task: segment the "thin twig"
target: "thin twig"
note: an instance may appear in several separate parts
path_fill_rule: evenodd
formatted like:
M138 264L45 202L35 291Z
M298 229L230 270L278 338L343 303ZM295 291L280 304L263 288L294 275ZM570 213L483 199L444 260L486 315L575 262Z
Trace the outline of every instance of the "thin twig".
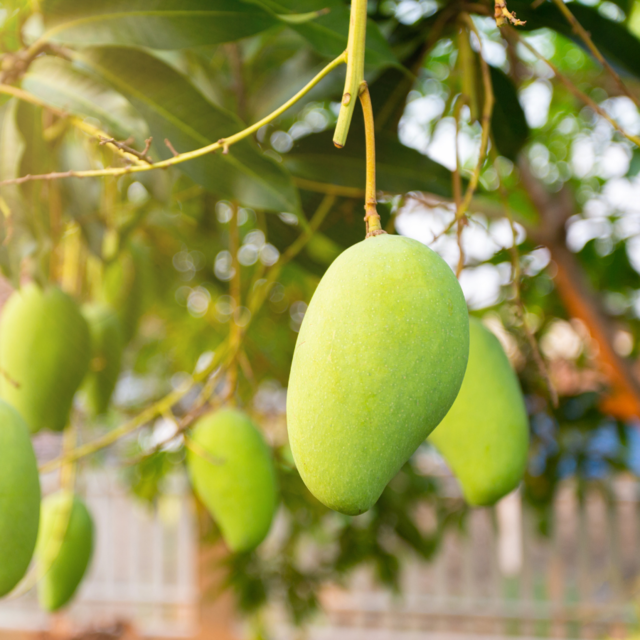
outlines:
M21 178L7 180L0 182L0 186L4 186L32 181L53 180L72 177L81 178L116 176L167 168L191 160L198 158L221 149L226 153L230 146L248 137L286 111L298 101L332 71L346 61L345 52L328 64L304 87L289 100L270 114L256 123L237 133L206 146L189 152L183 153L168 159L151 164L143 163L133 156L138 164L122 168L113 167L95 170L59 172L47 174L25 176Z
M589 34L579 22L563 0L552 0L567 20L571 26L573 31L580 37L597 61L603 66L613 79L621 91L635 103L638 108L640 108L640 102L637 97L633 95L617 73L605 58L596 46Z
M628 133L612 118L591 98L579 89L549 60L542 55L519 34L516 30L505 27L509 29L509 33L512 35L535 56L550 67L554 74L567 88L571 93L591 108L610 124L619 133L640 148L640 137Z
M516 312L520 319L523 331L529 344L535 364L546 385L553 408L558 406L558 393L550 377L548 369L543 359L534 335L528 325L525 306L521 293L521 276L520 257L517 242L517 231L508 198L501 176L498 171L499 194L505 217L508 219L512 233L513 243L509 250L512 262L513 284L514 297ZM494 164L498 154L494 144L493 154Z
M172 153L173 157L177 157L180 155L176 150L168 138L165 138L164 141L165 144L170 151Z
M142 152L140 152L130 146L129 143L133 141L131 137L125 141L118 141L114 138L99 137L99 144L101 145L110 144L121 150L138 158L149 164L153 164L153 160L147 155L153 139L151 136L145 140L145 146Z
M478 161L469 181L463 202L456 212L456 218L459 219L466 214L478 184L482 168L486 160L494 101L494 97L489 67L483 55L482 42L479 34L469 14L464 13L461 17L475 34L478 41L478 52L480 61L484 92L485 96L481 120L481 124L482 130Z

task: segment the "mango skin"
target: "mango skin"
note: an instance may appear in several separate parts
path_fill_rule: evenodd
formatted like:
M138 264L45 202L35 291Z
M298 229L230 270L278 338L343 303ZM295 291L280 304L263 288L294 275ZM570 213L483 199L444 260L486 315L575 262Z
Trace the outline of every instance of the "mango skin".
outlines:
M189 448L187 456L187 463L194 490L210 513L220 529L223 537L230 549L235 552L249 551L261 543L268 534L278 501L276 475L271 452L261 433L246 414L234 409L224 409L202 416L196 424L190 438L212 458L205 458Z
M50 286L44 290L32 283L13 293L4 307L0 320L0 396L15 407L21 414L32 432L36 432L44 428L59 431L66 427L74 396L88 369L90 357L90 336L87 324L74 300L56 287Z
M287 400L287 417L289 438L296 465L308 489L327 507L351 515L361 514L374 504L390 480L446 414L455 399L463 379L468 353L468 314L463 294L451 269L436 253L415 240L399 236L383 235L367 239L346 250L330 266L316 290L303 321L293 357Z
M470 352L466 374L458 397L447 415L429 438L443 456L460 482L466 502L475 506L491 505L517 487L525 472L529 442L528 417L518 379L498 339L478 320L470 318Z
M41 528L38 536L36 555L43 575L38 583L38 598L41 607L50 612L56 611L68 604L75 594L87 570L93 553L94 535L94 526L92 517L83 501L77 496L68 491L63 490L50 495L42 502L41 517Z
M90 330L92 350L92 356L89 372L85 378L83 385L89 410L94 416L106 413L120 373L124 343L123 335L119 318L115 311L106 305L98 303L93 303L82 308L82 312L88 324Z
M40 515L40 487L37 463L26 424L18 412L5 402L0 401L0 597L4 596L14 588L26 573L34 551L37 539Z

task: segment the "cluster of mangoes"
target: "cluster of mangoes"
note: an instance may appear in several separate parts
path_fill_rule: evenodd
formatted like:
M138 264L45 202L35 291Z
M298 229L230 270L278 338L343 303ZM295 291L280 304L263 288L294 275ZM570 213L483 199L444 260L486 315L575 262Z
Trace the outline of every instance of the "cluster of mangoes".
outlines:
M336 259L321 280L302 323L292 363L287 402L289 440L299 473L312 493L328 507L352 515L363 513L376 502L386 485L429 435L459 479L467 501L475 506L491 504L518 486L525 469L529 436L527 415L517 379L498 340L477 321L469 321L463 293L452 271L438 255L420 242L399 236L379 235L352 246Z
M310 491L328 507L352 516L365 512L376 502L386 485L427 437L437 446L460 481L466 500L473 505L490 505L517 486L525 469L528 444L528 420L519 383L498 340L479 322L469 318L464 298L455 275L437 254L417 241L398 236L378 235L349 248L335 260L319 284L304 319L294 353L287 404L289 440L297 468ZM71 492L61 491L40 502L38 470L29 435L42 429L61 430L66 426L76 390L83 384L90 412L97 415L107 409L120 371L122 349L135 330L139 310L118 314L103 304L79 309L74 300L55 287L41 288L31 283L14 294L5 306L0 323L0 521L0 548L13 551L0 566L0 597L13 589L28 569L34 550L40 567L39 597L46 610L56 610L71 600L88 566L93 546L93 521L84 503ZM199 417L188 439L187 463L194 490L217 523L228 546L237 553L254 549L268 534L278 503L276 475L270 448L247 414L235 409L222 409Z

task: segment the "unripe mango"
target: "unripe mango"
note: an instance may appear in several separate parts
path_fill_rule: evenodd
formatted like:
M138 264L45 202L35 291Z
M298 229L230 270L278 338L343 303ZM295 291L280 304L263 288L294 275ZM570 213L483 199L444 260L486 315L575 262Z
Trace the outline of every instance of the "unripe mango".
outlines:
M528 418L519 382L498 339L478 320L470 318L470 351L468 365L460 392L450 411L429 438L443 456L460 482L466 502L476 506L492 504L517 487L525 471L529 441Z
M0 401L0 597L10 592L26 573L35 548L38 531L40 512L40 485L37 465L27 426L18 412L7 403Z
M90 369L83 384L89 410L94 415L100 415L107 410L120 373L121 363L124 344L120 321L115 311L106 305L98 303L83 306L82 312L88 323L91 335L92 357L90 364Z
M94 527L91 515L83 501L71 492L62 490L43 499L41 514L41 526L37 541L36 556L42 576L38 583L38 597L41 608L51 612L56 611L63 607L72 599L86 572L93 552Z
M105 269L103 287L103 297L105 302L116 310L121 323L121 327L124 343L128 344L137 333L138 325L147 305L153 270L150 260L149 252L147 247L137 242L131 242L128 247L123 250L116 260Z
M88 369L90 357L90 342L89 329L74 300L56 287L50 286L44 290L32 283L13 293L4 307L0 320L0 396L15 407L21 413L32 433L44 428L61 431L67 423L74 396Z
M192 434L193 446L188 449L187 462L193 486L196 493L208 510L219 527L226 544L235 552L247 551L256 547L267 536L277 505L276 477L271 452L261 433L246 414L234 409L224 409L204 416L197 421Z
M417 241L399 236L382 235L362 241L342 253L328 269L315 292L301 326L293 358L287 398L287 418L290 443L299 473L310 491L329 508L354 516L367 510L376 502L386 485L450 409L462 382L468 355L468 316L464 297L452 270L436 253Z

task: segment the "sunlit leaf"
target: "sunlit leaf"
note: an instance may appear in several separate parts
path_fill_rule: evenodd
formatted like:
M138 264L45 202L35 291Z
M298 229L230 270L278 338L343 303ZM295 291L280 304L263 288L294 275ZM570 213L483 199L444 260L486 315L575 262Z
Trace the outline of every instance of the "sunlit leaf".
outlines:
M326 12L314 19L297 24L284 20L288 25L303 36L317 52L324 56L335 57L339 55L346 49L348 36L350 15L349 8L340 0L304 0L300 1L286 0L254 0L259 4L280 16L326 10ZM371 67L382 67L398 64L398 60L394 55L376 23L369 20L367 28L366 57L366 64Z
M177 152L185 152L206 146L243 129L244 125L237 117L212 104L183 76L159 60L143 52L132 49L107 47L87 49L78 58L102 76L131 101L148 123L155 149L160 157L168 159L172 155L164 140L168 139ZM233 146L226 155L219 152L177 165L180 169L198 183L214 193L237 200L246 205L272 210L298 212L299 206L297 190L287 172L247 140Z
M136 134L138 139L142 138L145 132L145 124L132 108L128 101L110 87L96 79L73 67L71 63L62 59L48 56L36 59L23 78L22 87L48 104L71 114L96 118L106 130L118 138L124 139Z
M42 7L46 28L45 39L77 45L103 45L108 44L137 45L160 49L177 49L235 41L261 32L279 23L275 17L255 5L235 0L150 0L94 0L87 2L80 0L43 0Z

